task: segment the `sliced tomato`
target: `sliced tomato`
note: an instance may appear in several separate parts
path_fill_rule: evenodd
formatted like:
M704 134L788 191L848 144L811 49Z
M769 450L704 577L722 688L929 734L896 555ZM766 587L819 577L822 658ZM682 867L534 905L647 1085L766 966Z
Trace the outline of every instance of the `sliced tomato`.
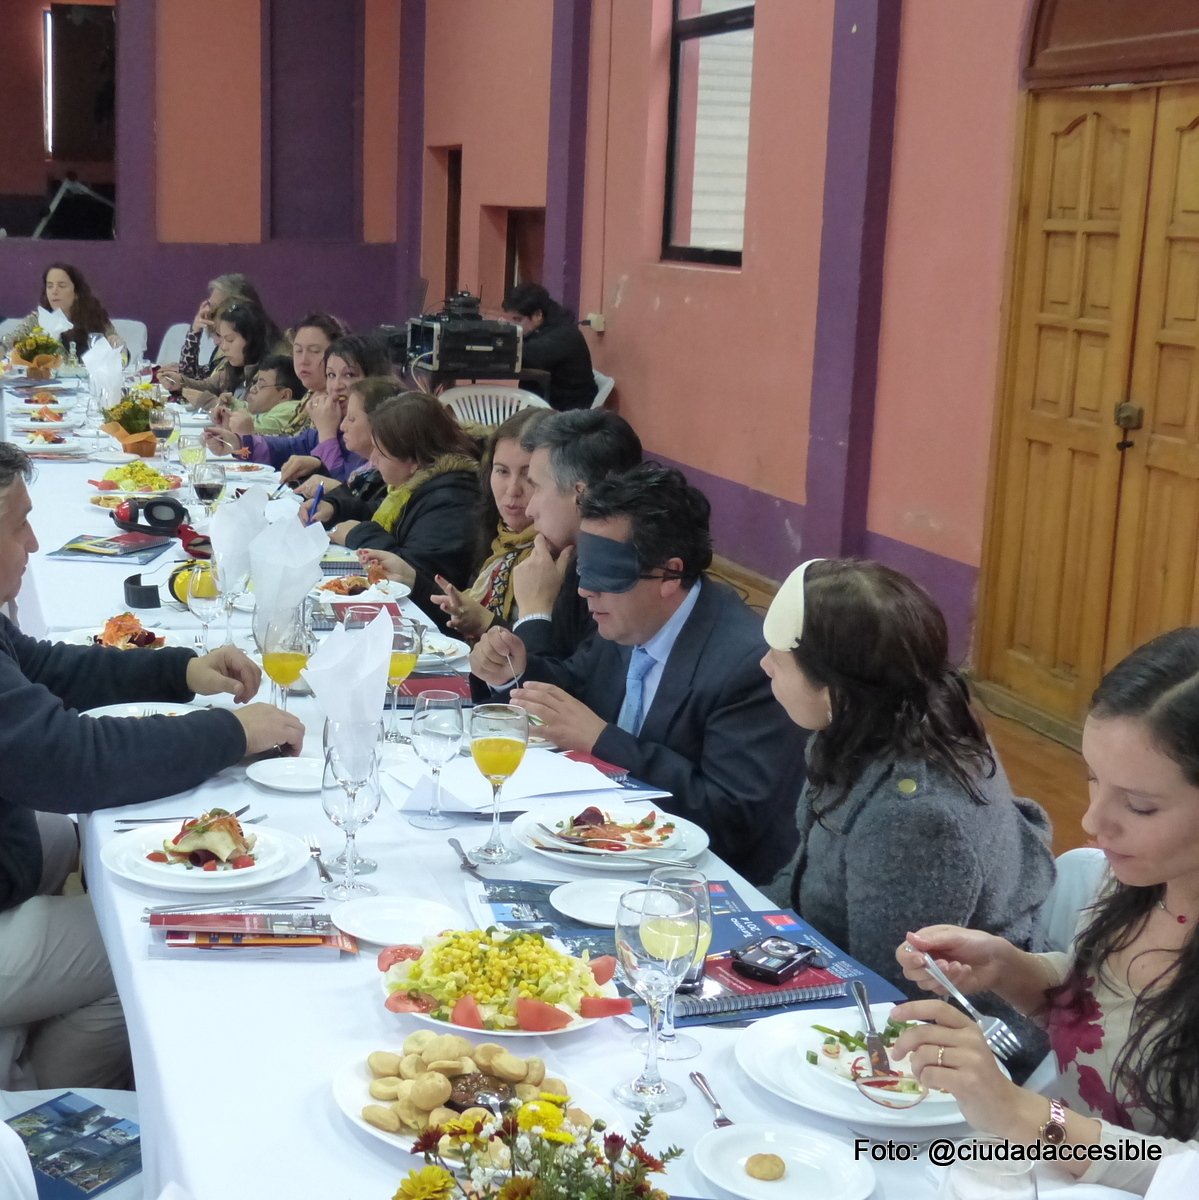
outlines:
M473 995L467 994L460 997L455 1003L452 1010L450 1019L452 1023L471 1028L480 1029L484 1028L482 1017L477 1003Z
M589 965L596 983L602 986L610 981L614 977L616 966L616 959L610 955L604 955L591 960Z
M154 851L156 852L151 852L146 855L147 860L158 863L166 863L169 861L167 855L161 851Z
M384 972L397 962L417 959L421 957L423 953L422 947L413 945L402 944L383 948L378 955L377 963L379 971Z
M202 869L205 871L216 871L218 866L218 862L214 857L203 864Z
M413 996L402 990L399 990L390 994L385 1002L385 1007L393 1013L414 1012L428 1012L434 1007L435 1001L430 997L417 995Z
M571 1023L572 1018L570 1014L556 1006L532 997L521 997L516 1000L515 1011L519 1029L531 1032L546 1032L562 1028Z
M230 860L233 869L243 869L255 866L256 862L255 858L251 855L239 855Z
M626 1014L632 1011L632 999L625 997L598 997L584 996L580 1002L580 1016L587 1018L598 1018Z

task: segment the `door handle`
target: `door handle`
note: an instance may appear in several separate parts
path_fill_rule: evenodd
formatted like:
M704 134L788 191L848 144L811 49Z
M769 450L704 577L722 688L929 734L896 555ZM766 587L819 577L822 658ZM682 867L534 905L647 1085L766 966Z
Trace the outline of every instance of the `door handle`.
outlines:
M1126 431L1137 430L1143 428L1144 408L1127 400L1116 405L1114 419L1116 426Z

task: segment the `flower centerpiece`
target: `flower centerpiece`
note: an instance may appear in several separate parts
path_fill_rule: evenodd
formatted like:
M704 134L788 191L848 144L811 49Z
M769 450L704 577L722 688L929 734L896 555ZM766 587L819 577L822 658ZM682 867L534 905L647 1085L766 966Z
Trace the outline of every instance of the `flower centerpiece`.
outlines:
M35 326L30 333L13 344L11 351L11 359L14 364L25 365L30 378L49 379L53 370L61 364L65 355L65 348L59 340L48 334L39 326Z
M124 392L120 401L114 406L103 410L106 421L115 423L128 433L135 434L148 432L150 413L163 407L163 401L157 394L155 385L148 383L138 383Z
M478 1120L469 1113L441 1126L430 1126L417 1138L412 1151L425 1157L425 1167L409 1171L392 1200L668 1200L666 1193L649 1184L649 1175L664 1172L666 1165L681 1155L682 1151L673 1146L656 1158L643 1147L653 1121L648 1115L640 1117L629 1139L570 1105L569 1097L542 1092L536 1099L513 1103L506 1112Z

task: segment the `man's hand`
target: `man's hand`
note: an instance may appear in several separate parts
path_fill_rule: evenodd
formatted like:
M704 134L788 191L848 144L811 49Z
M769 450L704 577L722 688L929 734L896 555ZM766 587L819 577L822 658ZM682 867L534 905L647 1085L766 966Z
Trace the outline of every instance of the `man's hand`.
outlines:
M527 665L527 651L519 636L502 627L493 627L485 632L470 653L471 672L494 688L513 682L514 674L518 677L524 673Z
M293 715L266 703L255 703L234 714L242 725L246 741L246 756L254 756L277 748L286 756L297 756L302 748L305 730L302 722Z
M533 548L527 557L512 570L512 583L517 609L523 613L542 613L551 611L562 586L566 572L573 557L574 547L568 547L559 553L555 560L549 542L539 533L535 538Z
M227 644L203 656L193 658L187 663L186 678L188 687L197 695L232 694L237 704L247 703L260 689L262 671L245 653L233 646Z
M449 615L448 626L468 638L478 638L494 621L494 614L471 596L462 592L439 574L434 577L442 592L431 596L431 601ZM366 551L360 551L360 558Z
M296 480L306 478L324 465L318 457L310 455L293 455L284 462L280 471L280 482L286 484Z
M590 752L597 740L608 724L581 701L555 685L539 682L529 682L513 690L511 696L512 702L526 709L530 716L541 719L542 726L538 731L561 749Z

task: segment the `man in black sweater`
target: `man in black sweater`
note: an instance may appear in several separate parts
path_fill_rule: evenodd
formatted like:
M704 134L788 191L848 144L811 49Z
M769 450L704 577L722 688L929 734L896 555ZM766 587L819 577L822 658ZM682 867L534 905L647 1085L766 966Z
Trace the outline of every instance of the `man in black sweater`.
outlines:
M523 328L522 366L527 369L547 371L549 375L548 401L553 408L562 411L590 408L597 394L589 347L576 322L574 314L552 299L545 288L536 283L521 283L512 288L503 301L504 316ZM525 382L521 386L541 394L536 385Z
M127 1081L128 1055L122 1014L88 897L56 895L78 856L75 829L67 814L146 801L188 790L241 758L277 747L295 753L303 743L302 723L267 704L250 704L236 712L218 707L177 717L93 718L80 714L84 708L138 700L189 701L197 694L231 693L242 705L257 693L261 671L241 652L230 646L201 657L186 649L120 650L37 641L21 634L7 617L0 618L0 1033L25 1044L18 1065L26 1087L120 1086ZM29 556L38 546L29 521L31 504L26 484L32 473L29 458L12 444L0 442L0 606L15 598Z

